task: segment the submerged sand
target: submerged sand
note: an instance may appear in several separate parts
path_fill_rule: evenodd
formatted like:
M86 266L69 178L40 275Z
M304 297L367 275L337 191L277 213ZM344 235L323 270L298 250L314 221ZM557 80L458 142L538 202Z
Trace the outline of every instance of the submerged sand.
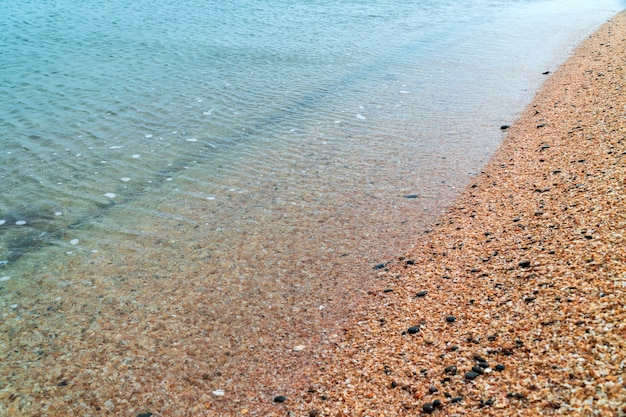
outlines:
M417 238L417 246L381 271L378 288L361 304L362 312L345 331L346 341L337 346L333 358L319 364L318 378L304 397L285 407L295 415L354 416L437 415L579 415L626 416L626 68L626 14L622 12L577 48L572 57L553 74L510 131L499 151L431 231Z

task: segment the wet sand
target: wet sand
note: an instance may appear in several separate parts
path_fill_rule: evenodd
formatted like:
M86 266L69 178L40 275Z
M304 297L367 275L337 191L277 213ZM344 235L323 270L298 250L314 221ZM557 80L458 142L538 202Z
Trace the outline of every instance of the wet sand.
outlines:
M549 77L536 98L509 130L506 139L495 156L430 232L416 238L418 245L380 272L378 288L360 303L361 312L345 330L346 341L337 345L331 357L319 365L317 379L302 398L288 400L281 413L292 410L294 415L343 416L448 415L531 416L541 415L626 416L626 107L626 15L623 11L577 48L571 58Z

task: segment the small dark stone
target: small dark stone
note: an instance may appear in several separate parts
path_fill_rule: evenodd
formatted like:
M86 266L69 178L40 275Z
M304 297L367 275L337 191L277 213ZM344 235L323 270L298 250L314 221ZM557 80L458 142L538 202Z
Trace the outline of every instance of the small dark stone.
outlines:
M385 293L389 293L395 291L392 289L386 289L382 291Z
M416 194L408 194L410 195L406 195L405 198L409 199L413 199L418 198L418 195Z
M542 128L546 126L546 124L544 123L537 125L537 128Z
M442 406L442 401L439 399L437 399L433 401L433 404L435 408L438 408Z
M68 385L67 381L62 381L57 384L59 386L66 386Z
M465 373L465 378L469 380L473 380L477 378L480 375L476 372L472 371Z
M456 322L454 321L457 319L453 316L448 316L447 318L446 316L446 321L450 323Z
M398 385L396 381L394 381L396 380L392 381L391 386L391 388L396 388Z
M381 269L385 267L388 264L384 263L380 263L376 265L372 268L375 270Z
M495 368L497 371L501 371L505 370L505 366L502 364L497 364Z
M453 397L451 400L452 403L457 403L462 401L463 399L463 397L461 396L456 396L458 397Z
M488 362L478 362L477 365L481 368L485 369L489 367L489 366Z
M459 349L460 348L456 345L452 346L450 348L451 351L455 351Z
M311 410L309 413L309 417L317 417L318 415L318 411L316 410Z
M437 388L433 386L431 386L428 390L430 394L432 394L438 392L438 388Z
M523 261L519 262L519 266L523 268L528 268L530 266L531 262L528 260Z
M499 128L502 130L506 130L510 128L510 125L503 125Z
M138 417L150 417L154 414L150 412L145 412L147 413L141 413L136 416Z
M423 297L427 295L429 293L426 291L420 291L415 295L418 297Z
M409 328L408 328L407 332L410 334L415 334L419 332L419 327L417 326L413 326Z
M530 296L529 297L525 297L524 300L524 301L529 302L531 302L535 300L536 298L537 297Z
M434 412L435 410L434 404L429 402L423 405L422 408L424 412L429 414Z
M288 399L284 396L280 395L281 396L276 396L273 401L277 403L282 403L286 401Z
M449 366L448 366L443 370L448 374L455 375L457 372L457 367L453 365Z
M472 369L472 371L476 372L476 373L481 375L484 374L484 369L479 366L473 366Z
M550 71L546 71L542 73L542 75L546 75L550 74Z
M480 355L478 354L474 354L473 357L474 360L478 362L486 362L486 359Z

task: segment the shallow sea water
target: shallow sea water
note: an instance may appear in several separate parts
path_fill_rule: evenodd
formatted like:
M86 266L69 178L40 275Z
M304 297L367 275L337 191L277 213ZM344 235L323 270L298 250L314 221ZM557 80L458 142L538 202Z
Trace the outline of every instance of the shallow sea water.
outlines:
M127 414L202 406L232 412L268 402L276 393L289 393L326 344L338 342L342 322L363 299L376 277L375 266L401 254L432 223L497 148L503 135L499 126L512 123L545 78L542 72L554 70L578 42L626 5L618 1L480 1L461 6L456 2L254 1L230 2L0 1L0 327L0 366L7 377L0 387L0 413L14 408L25 414L73 412ZM114 378L122 378L134 394L132 399L121 399ZM291 348L303 345L308 355L293 358ZM63 381L74 391L57 392Z

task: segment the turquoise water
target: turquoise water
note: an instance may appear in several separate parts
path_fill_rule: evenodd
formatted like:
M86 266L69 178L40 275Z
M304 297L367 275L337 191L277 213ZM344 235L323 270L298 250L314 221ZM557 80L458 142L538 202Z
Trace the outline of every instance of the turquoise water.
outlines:
M553 67L579 39L620 8L618 2L510 1L480 1L461 6L455 2L269 1L138 2L0 1L0 183L0 259L7 268L29 252L63 244L67 228L81 227L113 206L141 198L149 211L163 192L163 184L181 175L191 165L202 165L202 188L187 191L202 198L216 198L242 177L256 177L289 168L302 154L302 144L325 135L338 143L339 153L361 161L369 158L381 136L392 135L391 152L418 152L419 158L450 146L477 154L467 167L459 160L463 176L480 164L498 143L497 124L510 121L536 88L538 71ZM432 177L425 162L426 173L412 167L417 182ZM345 139L349 134L360 135L357 145Z

